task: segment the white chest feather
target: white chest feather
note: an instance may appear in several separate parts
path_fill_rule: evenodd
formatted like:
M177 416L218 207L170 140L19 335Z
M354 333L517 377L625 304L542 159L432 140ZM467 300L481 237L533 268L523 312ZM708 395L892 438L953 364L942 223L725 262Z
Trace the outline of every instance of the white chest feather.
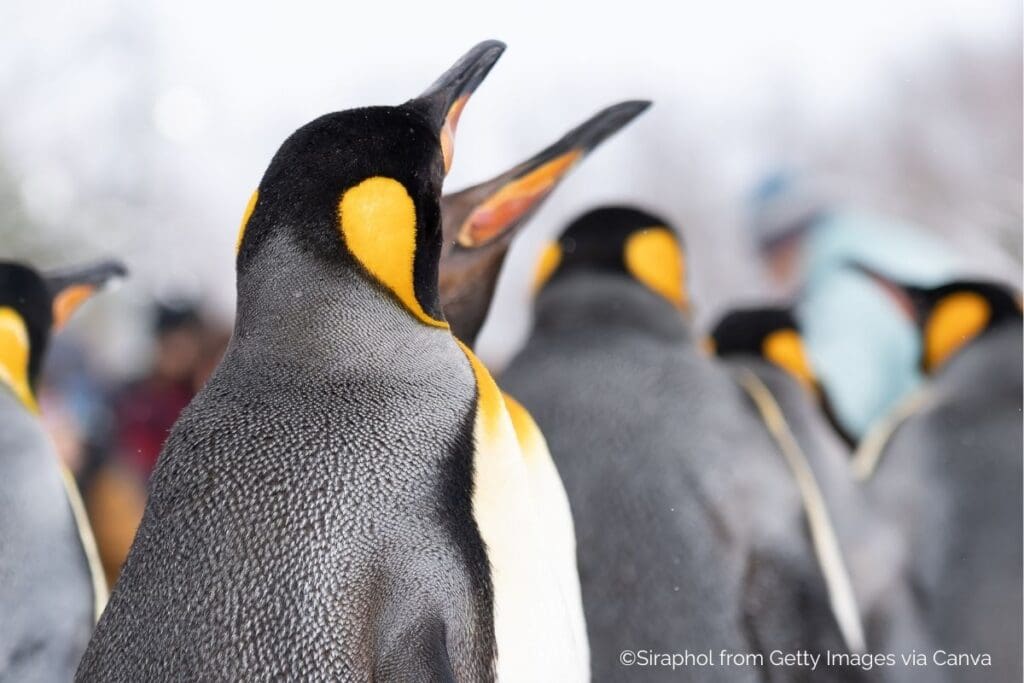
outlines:
M479 395L474 435L475 442L473 507L475 519L487 549L493 584L498 679L504 681L529 681L540 680L581 681L589 679L589 656L575 561L575 542L570 512L563 487L538 430L519 405L512 404L518 418L519 434L508 406L489 373L468 349L464 349L476 375Z

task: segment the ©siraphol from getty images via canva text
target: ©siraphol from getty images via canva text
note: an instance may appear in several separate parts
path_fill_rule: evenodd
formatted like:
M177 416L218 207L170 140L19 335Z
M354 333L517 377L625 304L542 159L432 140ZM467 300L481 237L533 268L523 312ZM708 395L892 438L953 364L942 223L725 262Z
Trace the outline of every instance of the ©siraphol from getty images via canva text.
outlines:
M793 651L773 650L769 653L737 652L722 650L663 652L647 649L627 650L620 652L620 665L627 667L645 667L678 669L683 668L768 666L782 668L801 668L809 670L854 668L866 671L886 667L991 667L992 661L990 653L960 653L938 650L928 653L913 651L906 653L852 653L827 651L823 653L815 653L804 650Z

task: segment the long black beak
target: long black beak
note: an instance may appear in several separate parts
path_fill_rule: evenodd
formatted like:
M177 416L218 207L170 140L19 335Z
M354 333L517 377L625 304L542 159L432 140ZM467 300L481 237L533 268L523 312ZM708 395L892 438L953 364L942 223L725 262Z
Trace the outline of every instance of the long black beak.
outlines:
M49 273L45 276L48 285L52 293L56 293L70 286L77 285L91 286L97 288L101 287L109 281L127 276L128 271L125 265L120 261L111 259L84 266L63 269Z
M419 96L407 104L421 110L436 128L440 137L446 171L450 169L454 150L454 137L459 117L468 99L487 75L505 50L505 44L495 40L488 40L480 43L471 49Z
M924 321L933 303L927 290L899 281L871 267L856 261L847 261L846 267L867 277L886 293L912 323L918 325Z
M543 202L572 169L595 148L649 107L649 101L626 101L602 110L537 154L492 179L442 198L442 226L444 238L440 267L440 289L442 308L455 336L472 346L484 322L507 251L513 238Z
M56 271L46 275L45 279L52 298L53 322L56 329L61 328L79 306L87 300L96 292L112 280L126 276L128 271L122 262L115 260L106 260L89 265Z
M613 134L617 132L650 107L651 101L637 100L621 102L603 109L540 152L492 179L442 198L443 226L446 246L454 244L464 247L479 247L503 237L510 237L539 207L555 188L582 159Z

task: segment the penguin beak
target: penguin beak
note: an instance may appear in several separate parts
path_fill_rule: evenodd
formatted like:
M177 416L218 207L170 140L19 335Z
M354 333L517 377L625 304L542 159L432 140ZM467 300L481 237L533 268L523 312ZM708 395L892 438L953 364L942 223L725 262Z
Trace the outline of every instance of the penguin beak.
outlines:
M109 260L83 267L59 271L49 274L45 278L52 297L53 323L55 330L63 327L77 309L96 292L112 280L121 278L127 275L127 269L120 261Z
M489 40L480 43L470 50L439 78L421 95L409 104L423 111L438 131L444 160L445 174L449 171L453 160L455 131L461 114L469 98L486 76L505 50L505 44L499 41Z
M847 267L867 277L883 290L904 315L908 321L915 325L921 325L927 314L930 304L926 291L904 283L899 282L860 262L848 262Z
M626 101L604 109L536 155L494 178L442 198L442 226L444 241L441 254L440 289L442 308L455 336L471 346L484 322L503 262L512 238L570 171L596 147L651 106L649 101Z
M577 163L610 136L622 128L650 106L650 101L626 101L604 109L534 156L493 179L444 197L442 201L444 241L468 248L478 247L508 236L530 216Z

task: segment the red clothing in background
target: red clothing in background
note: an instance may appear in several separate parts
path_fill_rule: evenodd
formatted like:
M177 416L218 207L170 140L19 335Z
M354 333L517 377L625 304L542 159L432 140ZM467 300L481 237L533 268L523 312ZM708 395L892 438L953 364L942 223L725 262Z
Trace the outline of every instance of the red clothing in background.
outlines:
M170 383L149 379L129 386L117 401L116 412L116 427L117 450L122 459L147 481L172 426L193 397L192 387L187 383Z

